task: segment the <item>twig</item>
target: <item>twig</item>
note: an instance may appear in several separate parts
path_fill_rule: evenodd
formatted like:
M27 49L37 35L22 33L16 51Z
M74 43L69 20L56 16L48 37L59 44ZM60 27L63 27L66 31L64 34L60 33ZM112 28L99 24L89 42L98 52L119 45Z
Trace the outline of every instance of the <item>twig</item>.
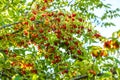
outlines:
M7 27L20 23L22 22L16 22L11 24L5 25L0 27L0 30Z
M72 79L73 80L79 80L85 78L89 77L88 76L87 74L85 75L78 76ZM100 76L104 74L102 73L100 73L95 76Z
M5 25L0 27L0 30L4 28L9 27L16 24L23 23L21 22L16 22L14 23ZM32 22L34 23L38 24L36 23L41 23L43 21L39 21L37 20Z
M73 80L78 80L88 78L88 75L86 74L84 75L80 75L72 79ZM95 76L100 76L104 75L104 73L99 73ZM117 74L115 70L112 70L111 73L114 74L112 75Z

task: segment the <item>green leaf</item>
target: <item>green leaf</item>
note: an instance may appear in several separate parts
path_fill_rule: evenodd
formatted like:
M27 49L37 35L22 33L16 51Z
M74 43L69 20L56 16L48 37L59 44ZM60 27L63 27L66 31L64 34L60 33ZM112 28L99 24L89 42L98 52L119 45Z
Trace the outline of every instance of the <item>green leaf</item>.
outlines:
M116 63L119 63L120 65L120 61L118 59L114 58Z
M22 80L21 76L17 74L15 74L12 78L12 80Z
M111 72L105 72L107 73L102 73L104 74L100 77L105 79L107 78L109 78L113 75L112 74Z

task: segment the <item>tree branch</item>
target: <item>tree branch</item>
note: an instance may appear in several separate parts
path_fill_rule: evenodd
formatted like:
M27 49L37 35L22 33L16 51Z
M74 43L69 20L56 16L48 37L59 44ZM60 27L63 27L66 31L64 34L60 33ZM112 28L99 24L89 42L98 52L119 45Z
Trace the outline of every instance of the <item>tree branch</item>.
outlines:
M73 80L78 80L88 78L88 75L86 74L84 75L80 75L72 79ZM116 74L117 74L117 73L114 69L110 71L113 75ZM101 76L105 74L103 73L98 73L98 74L94 76Z
M4 28L9 27L16 24L23 23L21 22L16 22L14 23L5 25L0 27L0 30ZM40 23L44 21L37 20L35 21L32 22L37 24L38 23Z
M87 73L86 75L81 75L74 78L71 80L77 80L84 79L88 77ZM102 73L100 73L95 76L100 76L104 74Z
M22 22L16 22L14 23L5 25L0 27L0 30L7 27L20 23Z

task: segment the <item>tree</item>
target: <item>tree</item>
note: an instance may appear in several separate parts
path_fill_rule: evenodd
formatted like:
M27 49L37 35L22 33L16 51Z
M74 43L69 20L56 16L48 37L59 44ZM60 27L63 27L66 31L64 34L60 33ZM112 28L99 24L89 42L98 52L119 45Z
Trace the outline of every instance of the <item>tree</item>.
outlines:
M72 1L66 0L32 0L32 2L26 2L26 0L15 0L7 1L9 0L0 1L1 5L0 10L1 14L0 15L1 18L0 25L2 25L0 28L0 72L1 72L0 76L2 80L6 79L11 80L11 79L15 80L17 79L21 80L25 79L40 80L50 79L51 80L67 80L71 79L76 80L84 80L88 79L89 80L93 79L97 80L112 79L120 79L120 69L118 65L120 61L116 58L110 55L119 53L119 45L120 31L114 32L111 38L107 38L103 36L96 30L92 23L95 23L97 27L98 25L104 27L109 26L113 26L114 24L110 22L105 22L106 19L109 18L111 19L120 16L118 13L120 11L119 9L111 10L110 4L104 4L103 1L97 0L70 0ZM92 12L96 9L100 9L102 8L106 9L104 15L100 18ZM96 46L92 43L100 43L104 46Z

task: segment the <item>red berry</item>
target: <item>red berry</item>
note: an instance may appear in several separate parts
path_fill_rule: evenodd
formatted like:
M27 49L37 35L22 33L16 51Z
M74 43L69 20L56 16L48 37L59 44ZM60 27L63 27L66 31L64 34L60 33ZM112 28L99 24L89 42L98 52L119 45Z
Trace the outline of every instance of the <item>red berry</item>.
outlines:
M82 53L81 50L77 50L77 53L80 54Z
M68 46L69 44L68 40L67 42L66 40L65 45Z
M70 31L72 34L74 32L72 28Z
M74 21L76 19L72 17L72 21Z
M57 38L60 39L61 37L61 35L60 34L56 34Z
M8 49L7 49L3 51L6 53L4 54L8 54Z
M108 56L107 52L105 50L101 50L100 52L100 56L104 56L104 57Z
M83 22L85 21L81 18L77 19L81 22Z
M50 46L50 43L46 43L47 44L43 45L47 47Z
M80 34L80 30L77 30L76 33L79 34Z
M88 28L88 32L91 32L93 30L89 29Z
M77 15L74 13L73 12L72 17L75 17Z
M16 62L12 62L11 65L14 66L16 65Z
M6 36L10 36L10 34L6 34Z
M64 15L63 16L65 15L61 12L59 12L58 15L60 16Z
M54 42L54 45L58 45L58 42Z
M40 29L39 32L42 33L43 33L43 29Z
M70 46L69 50L70 48L70 50L74 50L74 46Z
M74 45L78 46L78 41L77 41L73 43L76 44Z
M28 67L32 67L34 65L30 63L29 63L25 65Z
M97 38L101 37L101 35L97 33L93 35Z
M64 70L65 73L68 73L68 70Z
M28 36L26 35L28 35L28 31L26 30L24 30L24 35Z
M55 18L56 21L60 22L60 18Z
M38 34L32 34L32 36L31 34L32 38L37 38L38 36Z
M33 10L32 11L32 12L35 16L37 13L37 11Z
M27 20L26 22L24 22L25 25L29 25L28 24Z
M51 25L50 28L55 29L56 29L56 26L55 25Z
M47 1L49 0L44 0L45 3L49 2Z
M33 25L32 27L31 25L30 30L32 30L33 32L34 29Z
M65 24L61 26L62 29L66 29L66 24Z
M84 26L79 26L80 29L84 29Z
M57 63L53 60L52 63L53 64Z
M22 70L21 73L22 75L27 74L25 73L27 72Z
M61 32L61 30L59 29L54 31L56 32L54 33L56 33L60 34Z
M32 21L36 20L35 19L35 16L34 16L29 19Z
M3 39L2 35L1 37L0 35L0 40Z
M120 44L116 41L112 43L114 49L118 49L120 45L118 45Z
M45 11L46 7L44 5L41 10L41 11Z
M31 70L31 73L37 74L37 70L33 70L35 69Z
M74 23L72 26L73 28L77 28L77 27Z
M16 57L18 55L14 54L13 53L12 57Z
M89 74L90 73L94 75L96 75L96 72L93 70L89 70Z
M56 59L60 58L60 56L54 56L55 60Z
M72 16L70 15L68 15L68 18L72 18Z
M46 17L47 15L46 14L42 14L42 17Z
M108 41L107 40L104 44L104 47L108 48L112 48L111 47L112 40Z
M68 73L68 70L64 70L63 72L62 70L62 74Z

